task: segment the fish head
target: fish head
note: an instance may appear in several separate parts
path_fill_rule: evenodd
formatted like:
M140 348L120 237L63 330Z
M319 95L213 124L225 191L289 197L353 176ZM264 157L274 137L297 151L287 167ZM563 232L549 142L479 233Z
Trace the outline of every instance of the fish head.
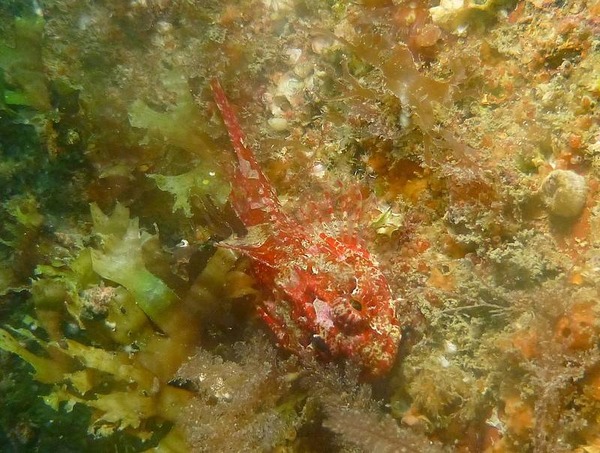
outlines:
M383 376L390 369L395 361L401 336L400 326L396 314L396 302L393 298L386 278L369 256L347 254L341 259L337 259L321 277L320 282L312 291L315 296L313 300L315 337L321 348L334 357L344 357L360 366L366 376L373 377Z

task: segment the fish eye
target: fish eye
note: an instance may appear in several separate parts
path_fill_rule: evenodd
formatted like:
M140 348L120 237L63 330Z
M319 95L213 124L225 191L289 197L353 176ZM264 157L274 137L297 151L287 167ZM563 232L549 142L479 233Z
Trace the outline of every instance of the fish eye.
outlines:
M349 303L355 310L360 311L361 311L363 307L360 301L359 301L355 298L351 298Z
M348 297L344 295L336 299L332 307L331 314L333 320L336 326L342 330L345 334L355 334L365 328L368 324L368 319L366 319L366 315L363 304L355 296Z

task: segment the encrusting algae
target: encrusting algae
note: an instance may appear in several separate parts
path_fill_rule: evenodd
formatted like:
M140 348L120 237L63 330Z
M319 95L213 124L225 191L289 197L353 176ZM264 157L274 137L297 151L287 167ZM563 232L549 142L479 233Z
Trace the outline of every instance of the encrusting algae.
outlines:
M352 2L306 0L81 2L77 0L45 0L0 4L0 217L0 451L251 451L594 452L600 448L600 208L598 204L600 156L600 4L597 0L456 2L376 0Z

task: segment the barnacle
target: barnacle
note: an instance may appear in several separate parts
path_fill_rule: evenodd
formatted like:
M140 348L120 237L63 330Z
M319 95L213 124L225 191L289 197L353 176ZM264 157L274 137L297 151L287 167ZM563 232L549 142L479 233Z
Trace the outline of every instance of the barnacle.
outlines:
M565 218L573 218L578 216L584 208L586 202L588 189L585 177L570 170L553 170L544 180L540 188L540 194L543 201L549 212L554 215Z

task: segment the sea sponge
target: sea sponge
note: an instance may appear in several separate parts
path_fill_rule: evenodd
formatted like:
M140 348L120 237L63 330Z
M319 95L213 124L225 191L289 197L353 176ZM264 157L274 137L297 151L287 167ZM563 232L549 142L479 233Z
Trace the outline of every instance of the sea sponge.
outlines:
M523 436L535 426L536 419L533 407L529 402L523 401L518 395L509 395L504 398L504 409L501 418L508 429L517 436Z
M597 317L594 311L595 302L581 302L573 305L570 311L558 319L555 326L555 337L570 350L589 350L596 342L598 333L597 322Z
M553 170L544 180L540 188L540 193L542 200L551 214L565 218L573 218L578 216L582 211L586 202L588 187L584 177L570 170Z

